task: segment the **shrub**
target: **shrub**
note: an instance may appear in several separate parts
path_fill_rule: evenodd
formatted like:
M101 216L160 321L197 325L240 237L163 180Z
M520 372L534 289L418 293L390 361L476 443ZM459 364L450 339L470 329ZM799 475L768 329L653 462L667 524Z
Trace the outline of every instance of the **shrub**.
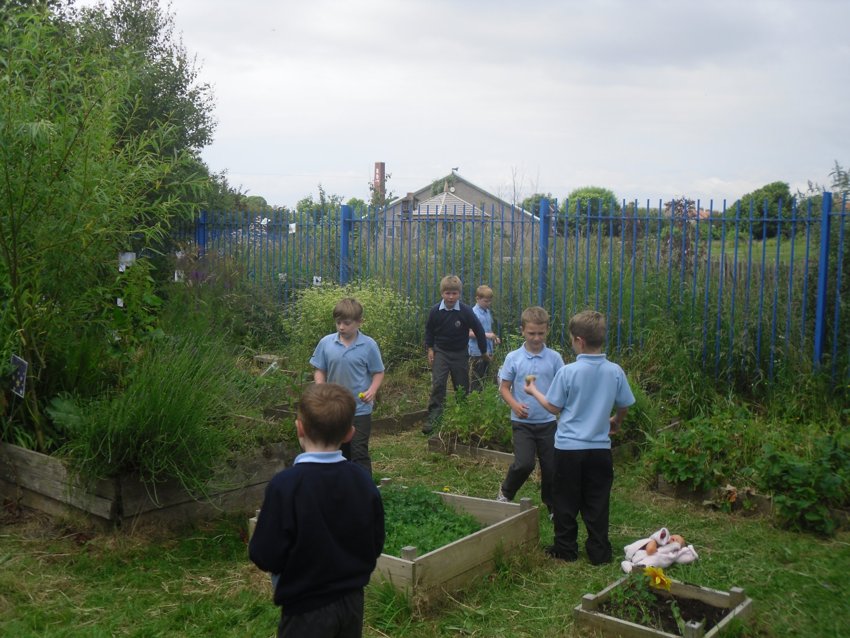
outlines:
M287 342L286 356L290 367L297 369L309 368L309 359L320 339L336 330L332 314L334 306L343 297L354 297L364 306L362 331L378 343L384 363L388 367L410 357L417 349L422 340L421 329L417 322L415 308L411 301L394 291L369 282L364 282L356 285L346 286L321 286L308 288L299 293L296 301L287 311L284 317L283 326Z
M758 435L745 425L750 418L745 414L737 415L729 413L708 417L700 417L665 430L655 436L650 437L650 447L648 457L654 471L670 483L690 486L695 491L712 490L728 482L748 481L749 469L754 461Z
M791 452L781 451L772 446L766 446L764 456L756 463L761 487L773 495L773 500L779 520L785 526L800 530L806 530L829 536L835 533L838 522L834 508L846 507L850 501L850 436L845 432L817 439L812 454L807 458Z
M512 450L512 432L510 422L510 410L499 394L497 386L488 384L479 392L472 392L468 394L457 392L447 397L441 418L440 436L454 438L457 442L469 445L495 444L505 450Z

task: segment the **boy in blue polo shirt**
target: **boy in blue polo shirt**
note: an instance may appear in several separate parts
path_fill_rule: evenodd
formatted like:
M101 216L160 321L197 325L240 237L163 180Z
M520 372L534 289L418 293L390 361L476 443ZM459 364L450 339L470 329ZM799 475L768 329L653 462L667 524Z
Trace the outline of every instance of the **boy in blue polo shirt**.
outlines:
M511 409L511 423L514 454L514 459L500 488L497 500L504 502L512 501L516 493L529 477L539 459L541 478L541 497L544 504L552 512L552 485L554 478L554 439L556 428L556 419L532 396L526 392L526 378L533 377L537 388L545 393L549 388L557 372L564 364L562 356L545 345L549 329L549 314L543 307L533 306L524 310L521 316L521 333L525 342L507 355L499 372L500 385L499 390L501 396Z
M536 387L534 378L526 379L526 389L547 411L559 416L555 438L555 478L553 486L554 521L555 533L554 544L545 551L550 557L566 561L575 561L578 556L577 533L577 517L580 512L588 534L585 546L590 562L595 565L607 563L613 558L609 535L609 515L610 493L614 477L610 435L618 431L635 399L625 374L620 366L608 360L602 350L607 330L605 316L596 311L587 310L574 315L569 323L572 346L577 355L576 361L560 368L545 395Z
M377 343L370 337L360 332L363 316L363 307L356 299L348 297L340 300L333 309L333 317L338 331L321 338L309 362L314 368L314 380L316 384L336 383L349 389L357 402L354 421L355 433L350 443L343 444L341 449L345 458L361 465L371 474L371 460L369 454L369 441L371 429L371 415L376 395L384 377L384 366Z
M477 337L473 330L469 330L468 352L470 364L470 391L481 391L484 385L491 360L494 352L494 346L502 343L493 330L493 316L490 309L493 301L494 294L492 289L486 285L480 285L476 290L476 304L471 308L484 329L487 345L486 353L491 359L484 358L478 344Z

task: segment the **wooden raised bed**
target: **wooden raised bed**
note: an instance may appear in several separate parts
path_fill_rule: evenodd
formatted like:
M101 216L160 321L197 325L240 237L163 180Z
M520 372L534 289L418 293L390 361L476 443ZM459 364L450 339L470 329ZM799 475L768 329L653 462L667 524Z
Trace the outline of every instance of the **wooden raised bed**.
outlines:
M387 581L423 604L445 592L455 591L493 570L497 553L508 553L538 542L539 534L539 519L538 508L531 505L530 499L525 498L519 503L502 503L490 500L446 493L438 493L445 503L457 510L469 513L486 527L473 534L420 556L416 556L416 547L402 548L403 558L381 553L371 581ZM249 520L249 538L253 533L257 519L256 515Z
M445 440L438 436L428 438L428 447L430 451L490 460L507 468L514 462L514 453L497 451L482 447L464 445L449 439ZM635 458L634 446L630 443L612 448L615 461Z
M64 463L59 459L10 444L0 442L0 497L13 500L18 504L54 515L81 514L96 523L119 525L129 522L155 521L173 523L186 522L227 512L231 513L252 512L262 500L265 486L273 475L291 463L295 455L282 444L270 445L248 456L228 463L211 479L208 496L197 498L185 491L176 480L155 485L155 492L133 475L100 481L92 486L81 486L68 472Z
M395 434L412 429L427 416L427 411L423 410L394 417L386 417L378 419L373 419L371 425L371 434ZM279 406L267 408L263 411L263 416L268 419L275 420L289 419L294 421L296 414L289 406L283 405Z
M444 592L455 591L492 571L498 553L509 554L522 548L537 543L539 536L539 519L538 508L531 505L530 499L521 499L520 503L502 503L491 500L446 493L439 493L444 502L459 511L469 513L486 526L477 532L418 557L414 546L402 549L403 558L384 554L380 555L372 580L389 581L396 588L406 592L421 603L437 597Z
M702 623L688 622L685 626L684 638L712 638L718 636L735 619L744 620L752 614L752 600L744 595L744 590L736 587L727 592L683 583L671 579L670 593L677 598L697 599L713 607L728 610L719 623L706 632ZM578 623L601 630L604 635L626 638L676 638L675 635L610 616L598 611L599 607L610 598L611 592L624 583L628 577L622 577L597 594L584 594L581 604L574 608L574 614Z

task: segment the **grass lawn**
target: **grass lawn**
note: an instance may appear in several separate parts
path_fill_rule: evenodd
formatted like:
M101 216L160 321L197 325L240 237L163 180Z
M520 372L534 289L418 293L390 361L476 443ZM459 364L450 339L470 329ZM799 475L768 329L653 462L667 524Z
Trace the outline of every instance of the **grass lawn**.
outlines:
M138 636L274 636L278 613L271 603L269 579L251 565L246 556L246 520L227 518L176 532L140 528L114 533L98 532L70 521L8 511L0 515L0 636ZM764 518L729 515L661 496L647 489L638 463L617 466L611 516L611 536L617 558L623 546L664 526L693 543L701 558L695 564L671 567L672 578L725 590L739 585L755 600L756 615L745 636L846 636L850 620L850 533L844 531L830 541L777 529ZM429 609L411 608L388 588L371 585L367 590L365 636L467 636L544 637L593 635L576 629L571 611L585 593L596 592L622 574L618 563L593 568L584 557L572 564L550 561L538 548L523 555L503 557L492 576ZM424 437L418 431L373 437L373 461L376 476L479 497L494 498L504 471L489 462L427 452ZM541 510L541 546L552 542L552 526ZM530 482L518 493L539 503L539 485Z

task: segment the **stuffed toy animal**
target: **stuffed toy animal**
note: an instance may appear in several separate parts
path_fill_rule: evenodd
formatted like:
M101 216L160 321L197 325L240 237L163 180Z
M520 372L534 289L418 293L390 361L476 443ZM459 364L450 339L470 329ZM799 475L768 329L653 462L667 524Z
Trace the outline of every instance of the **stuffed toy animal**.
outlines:
M664 568L676 563L685 564L693 562L699 557L693 545L686 545L685 540L681 535L670 534L667 528L662 527L647 538L641 539L624 547L625 560L620 563L624 572L630 573L635 566L647 567L652 566Z

